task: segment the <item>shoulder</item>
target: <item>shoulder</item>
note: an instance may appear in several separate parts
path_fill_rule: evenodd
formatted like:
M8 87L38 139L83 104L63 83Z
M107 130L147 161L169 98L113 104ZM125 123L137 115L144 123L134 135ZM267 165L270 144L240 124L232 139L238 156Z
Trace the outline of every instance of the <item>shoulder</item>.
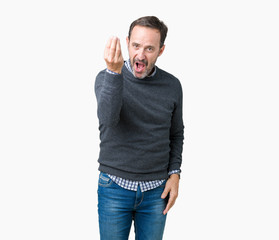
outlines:
M97 81L104 77L105 73L106 73L106 69L102 70L98 73L96 77L96 81Z
M104 70L100 71L97 75L95 81L95 88L94 86L95 89L96 94L102 86L106 70L105 68Z
M170 84L172 88L174 88L178 90L182 90L182 88L180 80L176 77L168 72L161 69L157 67L157 70L160 75L160 78L164 79L164 81L165 81L169 84Z

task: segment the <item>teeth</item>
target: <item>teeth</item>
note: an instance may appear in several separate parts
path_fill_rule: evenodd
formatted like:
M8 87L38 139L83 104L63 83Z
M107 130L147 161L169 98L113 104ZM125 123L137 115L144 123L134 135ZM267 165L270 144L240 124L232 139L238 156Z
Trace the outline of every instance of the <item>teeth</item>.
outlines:
M135 67L138 71L142 71L144 68L145 67L145 63L141 62L137 62L139 61L135 62Z

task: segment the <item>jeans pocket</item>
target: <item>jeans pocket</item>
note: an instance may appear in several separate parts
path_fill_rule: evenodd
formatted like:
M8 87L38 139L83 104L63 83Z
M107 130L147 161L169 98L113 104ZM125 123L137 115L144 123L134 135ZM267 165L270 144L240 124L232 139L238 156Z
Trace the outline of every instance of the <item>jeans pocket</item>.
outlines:
M164 182L158 187L162 188L166 188L165 187L167 180L162 181Z
M109 187L111 185L113 181L112 180L106 173L100 172L99 176L98 185L104 187Z

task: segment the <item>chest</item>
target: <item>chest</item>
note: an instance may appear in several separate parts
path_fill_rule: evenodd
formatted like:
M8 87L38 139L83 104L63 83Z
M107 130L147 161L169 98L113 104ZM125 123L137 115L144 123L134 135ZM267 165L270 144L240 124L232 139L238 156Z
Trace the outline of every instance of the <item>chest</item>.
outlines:
M137 83L129 83L124 84L123 93L123 98L121 115L128 121L136 121L140 123L149 123L157 125L169 125L172 117L176 102L176 98L170 87L168 84L158 83L145 84Z

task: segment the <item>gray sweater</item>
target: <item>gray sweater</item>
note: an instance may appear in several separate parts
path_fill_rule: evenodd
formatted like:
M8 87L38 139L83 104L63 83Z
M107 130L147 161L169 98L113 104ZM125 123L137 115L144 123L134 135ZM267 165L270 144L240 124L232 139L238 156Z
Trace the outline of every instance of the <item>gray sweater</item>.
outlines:
M182 162L183 131L184 129L182 117L182 89L179 80L170 74L158 68L154 76L141 79L135 78L124 64L121 75L114 75L109 73L104 70L97 75L95 83L95 90L98 106L98 112L100 136L99 170L122 178L138 181L145 181L163 179L168 178L168 171L179 170Z

